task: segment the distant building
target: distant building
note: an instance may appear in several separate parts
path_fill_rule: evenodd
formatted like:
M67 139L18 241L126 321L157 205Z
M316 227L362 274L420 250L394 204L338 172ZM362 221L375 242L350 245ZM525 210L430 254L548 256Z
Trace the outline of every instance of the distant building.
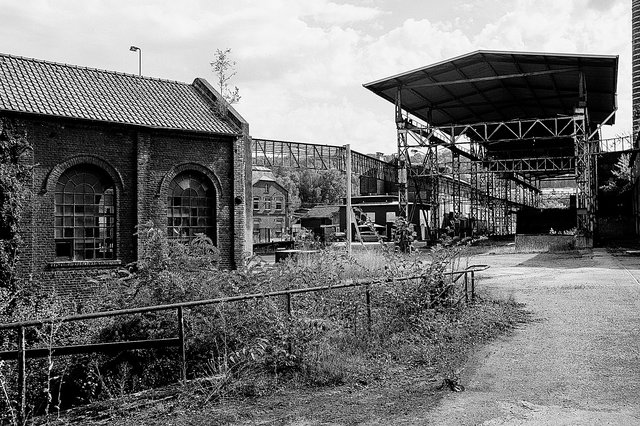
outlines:
M370 195L368 196L353 196L351 200L353 209L360 212L359 220L367 219L370 224L369 226L360 226L360 231L366 233L374 232L391 241L399 206L398 195ZM345 233L347 225L346 205L319 205L309 209L300 219L300 225L304 228L311 231L322 241L326 240L335 232ZM413 226L418 240L428 240L430 236L430 231L427 225L430 213L428 205L411 201L409 205L410 222ZM352 237L355 242L358 238L356 226L352 224Z
M310 208L305 215L300 218L300 223L301 227L313 232L314 236L324 241L330 238L336 231L340 231L340 212L341 208L344 209L344 206L325 205L321 205Z
M277 183L273 174L270 169L260 166L254 166L252 169L252 199L253 221L253 244L283 241L287 239L289 227L288 209L289 205L288 192L286 189Z
M398 195L373 195L371 196L355 196L351 198L352 206L360 210L376 228L376 232L391 240L394 226L399 208ZM409 223L413 224L417 240L426 240L430 238L430 230L427 225L430 213L428 205L414 201L409 202ZM340 229L346 229L346 207L341 205L340 216ZM352 237L356 238L354 226Z

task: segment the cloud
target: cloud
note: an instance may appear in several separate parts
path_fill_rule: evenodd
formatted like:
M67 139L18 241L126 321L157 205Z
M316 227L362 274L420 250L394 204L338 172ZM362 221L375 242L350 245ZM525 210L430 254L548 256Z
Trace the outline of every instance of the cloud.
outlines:
M357 6L349 4L339 4L331 2L326 2L322 0L314 0L312 1L296 2L305 5L307 11L301 14L304 17L309 17L318 22L333 25L340 25L357 22L369 21L380 17L384 12L377 8Z
M361 84L424 66L479 49L620 54L619 120L621 128L630 127L630 42L630 3L625 0L576 0L568 2L545 0L513 0L508 9L500 9L503 2L486 0L481 6L471 1L448 2L427 7L420 3L338 0L236 0L232 2L212 2L207 0L163 1L153 0L123 1L31 0L27 2L0 0L4 23L0 28L0 51L56 61L133 73L137 73L137 56L127 49L133 44L143 47L143 74L188 82L196 76L216 80L208 65L216 48L231 48L238 72L231 84L239 86L243 98L236 108L249 120L253 136L339 144L351 143L355 150L395 152L396 144L392 105L363 88ZM429 9L440 13L428 14Z
M613 1L605 8L593 7L594 0L582 0L570 2L559 2L551 0L518 0L507 13L492 23L486 25L473 39L474 45L486 49L518 50L546 52L619 55L618 98L619 109L616 115L617 126L604 128L606 136L627 132L631 127L631 80L630 37L631 15L629 2Z

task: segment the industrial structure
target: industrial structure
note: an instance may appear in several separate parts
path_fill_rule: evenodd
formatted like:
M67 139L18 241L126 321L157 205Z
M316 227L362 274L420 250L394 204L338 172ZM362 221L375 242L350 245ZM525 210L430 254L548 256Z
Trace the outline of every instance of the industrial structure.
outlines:
M601 127L615 123L618 56L478 51L370 83L363 86L395 105L395 121L397 129L397 156L392 163L354 152L351 163L353 173L376 182L361 186L361 193L378 194L397 192L399 201L398 214L414 222L414 215L424 215L419 222L427 224L431 236L438 237L452 221L472 227L471 232L492 235L516 234L518 213L539 207L542 185L549 180L569 180L576 189L571 205L579 245L592 246L597 230L597 163L599 154L634 152L633 136L602 139ZM252 142L253 165L346 170L345 147L257 139ZM422 205L428 208L415 209L413 205Z
M576 226L581 245L591 246L596 228L597 180L596 165L598 153L632 150L630 137L602 141L600 128L615 121L618 56L575 55L489 51L477 51L429 66L366 84L367 89L395 104L397 133L400 215L407 216L410 190L425 198L430 206L429 223L434 230L440 228L445 215L468 216L478 224L484 224L489 234L515 234L515 213L522 208L538 206L541 181L548 179L574 179L576 186Z

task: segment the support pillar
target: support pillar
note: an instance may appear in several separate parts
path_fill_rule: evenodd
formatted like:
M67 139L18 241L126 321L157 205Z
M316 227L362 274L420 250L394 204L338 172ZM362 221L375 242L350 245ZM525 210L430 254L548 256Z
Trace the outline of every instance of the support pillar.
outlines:
M396 101L395 105L396 113L397 140L398 144L398 183L399 205L398 216L408 219L408 187L407 183L408 167L410 163L409 158L407 132L406 124L402 114L402 88L398 87L396 95Z
M592 152L592 143L587 140L587 134L585 108L577 108L575 112L574 121L574 145L576 161L575 176L576 174L576 203L577 225L579 240L577 244L584 247L593 247L593 234L595 229L594 188L594 162Z

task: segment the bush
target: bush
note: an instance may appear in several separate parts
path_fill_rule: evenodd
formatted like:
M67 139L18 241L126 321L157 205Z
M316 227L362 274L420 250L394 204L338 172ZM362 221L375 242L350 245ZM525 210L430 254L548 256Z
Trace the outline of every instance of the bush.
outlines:
M290 258L278 265L268 265L255 261L235 272L217 269L218 251L204 235L188 244L167 240L161 232L151 226L141 226L138 232L144 232L147 256L139 262L100 278L105 294L99 299L109 308L126 308L319 286L332 286L350 280L369 280L371 305L367 306L365 286L296 294L291 299L291 316L287 311L285 298L257 298L240 302L205 305L185 309L186 358L188 378L208 377L197 381L199 391L206 393L208 401L230 393L256 396L287 379L313 384L366 383L382 377L390 360L432 365L436 359L451 360L460 354L454 342L480 338L483 332L477 330L467 337L468 312L475 312L455 303L459 295L450 292L451 277L444 272L464 266L461 246L437 246L425 255L397 253L381 248L347 255L343 250L327 249L311 257ZM165 385L178 380L180 371L175 349L126 351L115 355L98 355L56 358L46 377L30 378L37 388L48 390L41 412ZM56 342L95 342L167 338L177 336L175 310L105 318L85 325L70 323L56 329ZM440 361L444 372L448 367L445 361ZM411 280L397 280L404 276L413 276ZM36 388L31 395L39 395Z

